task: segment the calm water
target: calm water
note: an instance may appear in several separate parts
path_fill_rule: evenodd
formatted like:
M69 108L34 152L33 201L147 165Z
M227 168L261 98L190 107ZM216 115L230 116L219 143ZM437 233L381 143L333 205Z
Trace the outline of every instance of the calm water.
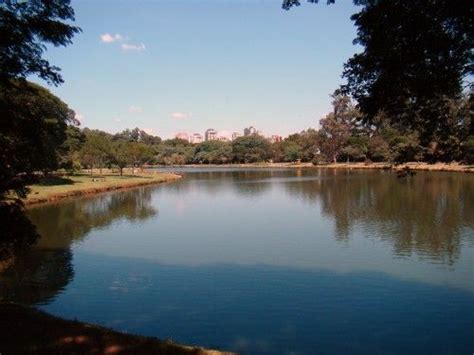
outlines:
M108 194L32 209L29 214L44 237L35 248L0 277L0 297L33 305L59 316L87 321L130 332L172 339L179 342L248 353L291 354L473 354L474 343L474 174L418 173L413 179L399 180L393 173L380 171L304 170L188 170L184 180L175 183Z

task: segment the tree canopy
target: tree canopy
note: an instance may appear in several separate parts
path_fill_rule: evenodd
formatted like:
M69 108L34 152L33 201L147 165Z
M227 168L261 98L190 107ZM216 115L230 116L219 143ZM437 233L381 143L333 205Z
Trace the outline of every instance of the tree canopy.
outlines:
M422 142L426 144L445 129L448 124L446 120L449 100L460 98L467 77L473 74L474 44L474 6L472 1L454 0L414 0L410 1L400 0L364 1L360 0L355 2L363 7L360 12L351 16L357 28L357 36L353 43L363 46L364 51L353 56L345 63L343 75L348 83L342 86L342 91L352 96L357 102L367 121L372 122L380 110L384 111L392 120L419 132Z
M58 153L66 137L66 130L69 124L77 124L72 110L62 101L47 90L38 85L31 83L15 82L5 86L0 84L0 198L9 190L13 190L20 196L24 196L27 191L24 186L34 177L34 173L39 171L48 172L58 168Z
M70 5L70 0L38 0L32 1L10 0L2 0L0 4L0 80L5 81L12 79L23 79L32 74L36 74L41 78L51 84L58 85L64 81L59 73L60 68L50 64L47 60L43 58L43 54L46 49L45 43L57 46L64 46L71 44L72 36L81 31L79 27L73 26L67 21L74 21L74 11Z
M391 122L417 132L422 144L426 146L441 139L450 124L447 119L452 101L460 99L464 89L470 89L471 98L473 86L471 80L474 73L474 2L466 0L353 0L355 5L361 6L361 10L351 17L357 28L357 36L353 43L363 46L363 51L356 54L345 63L343 73L347 83L341 86L340 92L354 98L362 114L361 119L370 124L375 123L378 113L383 111ZM281 6L285 9L300 5L300 0L284 0ZM308 2L317 3L317 0L310 0ZM328 5L335 0L327 0Z

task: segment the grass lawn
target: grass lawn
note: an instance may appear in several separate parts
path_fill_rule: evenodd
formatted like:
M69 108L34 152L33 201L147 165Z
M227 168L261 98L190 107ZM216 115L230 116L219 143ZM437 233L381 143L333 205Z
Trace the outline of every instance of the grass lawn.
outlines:
M24 201L26 205L36 203L52 201L72 197L102 192L119 189L172 181L180 177L176 175L168 173L144 173L132 175L128 174L121 176L107 172L102 175L81 174L69 176L55 176L42 178L37 184L30 186L31 192Z

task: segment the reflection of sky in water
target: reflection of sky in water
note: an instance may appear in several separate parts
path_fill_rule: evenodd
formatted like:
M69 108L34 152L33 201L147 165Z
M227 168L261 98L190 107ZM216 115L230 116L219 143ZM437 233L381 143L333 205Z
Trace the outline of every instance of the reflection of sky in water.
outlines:
M160 215L133 225L124 219L116 221L98 235L87 238L75 251L147 259L161 263L177 265L200 265L222 263L250 265L255 264L264 264L302 268L322 268L340 272L361 271L385 272L394 276L439 284L445 284L474 290L474 285L472 273L473 249L472 226L460 227L456 238L460 239L459 254L449 263L449 249L433 254L428 244L417 249L415 239L411 248L396 249L389 235L397 233L398 226L389 220L373 222L354 217L346 238L335 235L335 216L321 209L322 198L309 199L304 194L306 188L315 193L310 184L320 186L321 176L310 176L296 177L296 182L307 184L300 190L293 192L295 182L288 176L275 177L274 181L267 177L262 179L258 171L246 181L231 175L217 176L221 181L196 179L189 173L183 181L176 184L152 188L151 206L159 207ZM392 218L403 218L403 210L400 214ZM363 175L356 175L353 179L362 179ZM409 213L421 214L422 210ZM366 197L358 194L359 199Z
M376 272L359 272L341 273L317 270L311 271L264 265L241 266L231 265L207 265L193 267L162 265L140 259L124 259L95 255L80 254L75 259L77 275L71 285L55 302L43 309L64 316L78 315L83 319L130 332L173 339L182 342L250 353L287 354L310 354L314 353L335 354L381 354L462 353L471 351L474 311L472 307L472 293L410 281L404 281Z
M56 315L92 322L130 332L167 338L190 344L255 353L339 353L371 354L469 353L474 347L474 282L473 278L474 244L474 176L458 174L418 174L414 179L398 180L390 173L378 171L290 170L232 170L212 169L190 173L186 168L186 178L179 182L96 196L32 209L29 214L44 237L32 251L16 261L15 267L0 275L0 298L37 305Z

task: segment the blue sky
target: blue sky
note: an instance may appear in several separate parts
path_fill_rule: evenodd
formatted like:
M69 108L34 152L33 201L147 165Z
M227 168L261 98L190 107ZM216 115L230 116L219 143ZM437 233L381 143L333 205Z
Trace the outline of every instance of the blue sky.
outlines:
M50 87L51 91L65 101L80 116L83 126L114 132L137 126L167 139L180 131L201 132L211 127L221 131L242 131L245 126L253 125L267 134L287 134L318 126L319 119L330 110L331 99L329 95L342 81L341 77L343 63L359 49L351 43L355 36L355 28L349 16L358 10L350 0L342 0L331 6L306 4L288 11L281 10L281 0L214 0L110 1L72 1L76 14L76 23L84 31L75 37L72 46L48 49L46 57L61 68L65 83L59 87Z

